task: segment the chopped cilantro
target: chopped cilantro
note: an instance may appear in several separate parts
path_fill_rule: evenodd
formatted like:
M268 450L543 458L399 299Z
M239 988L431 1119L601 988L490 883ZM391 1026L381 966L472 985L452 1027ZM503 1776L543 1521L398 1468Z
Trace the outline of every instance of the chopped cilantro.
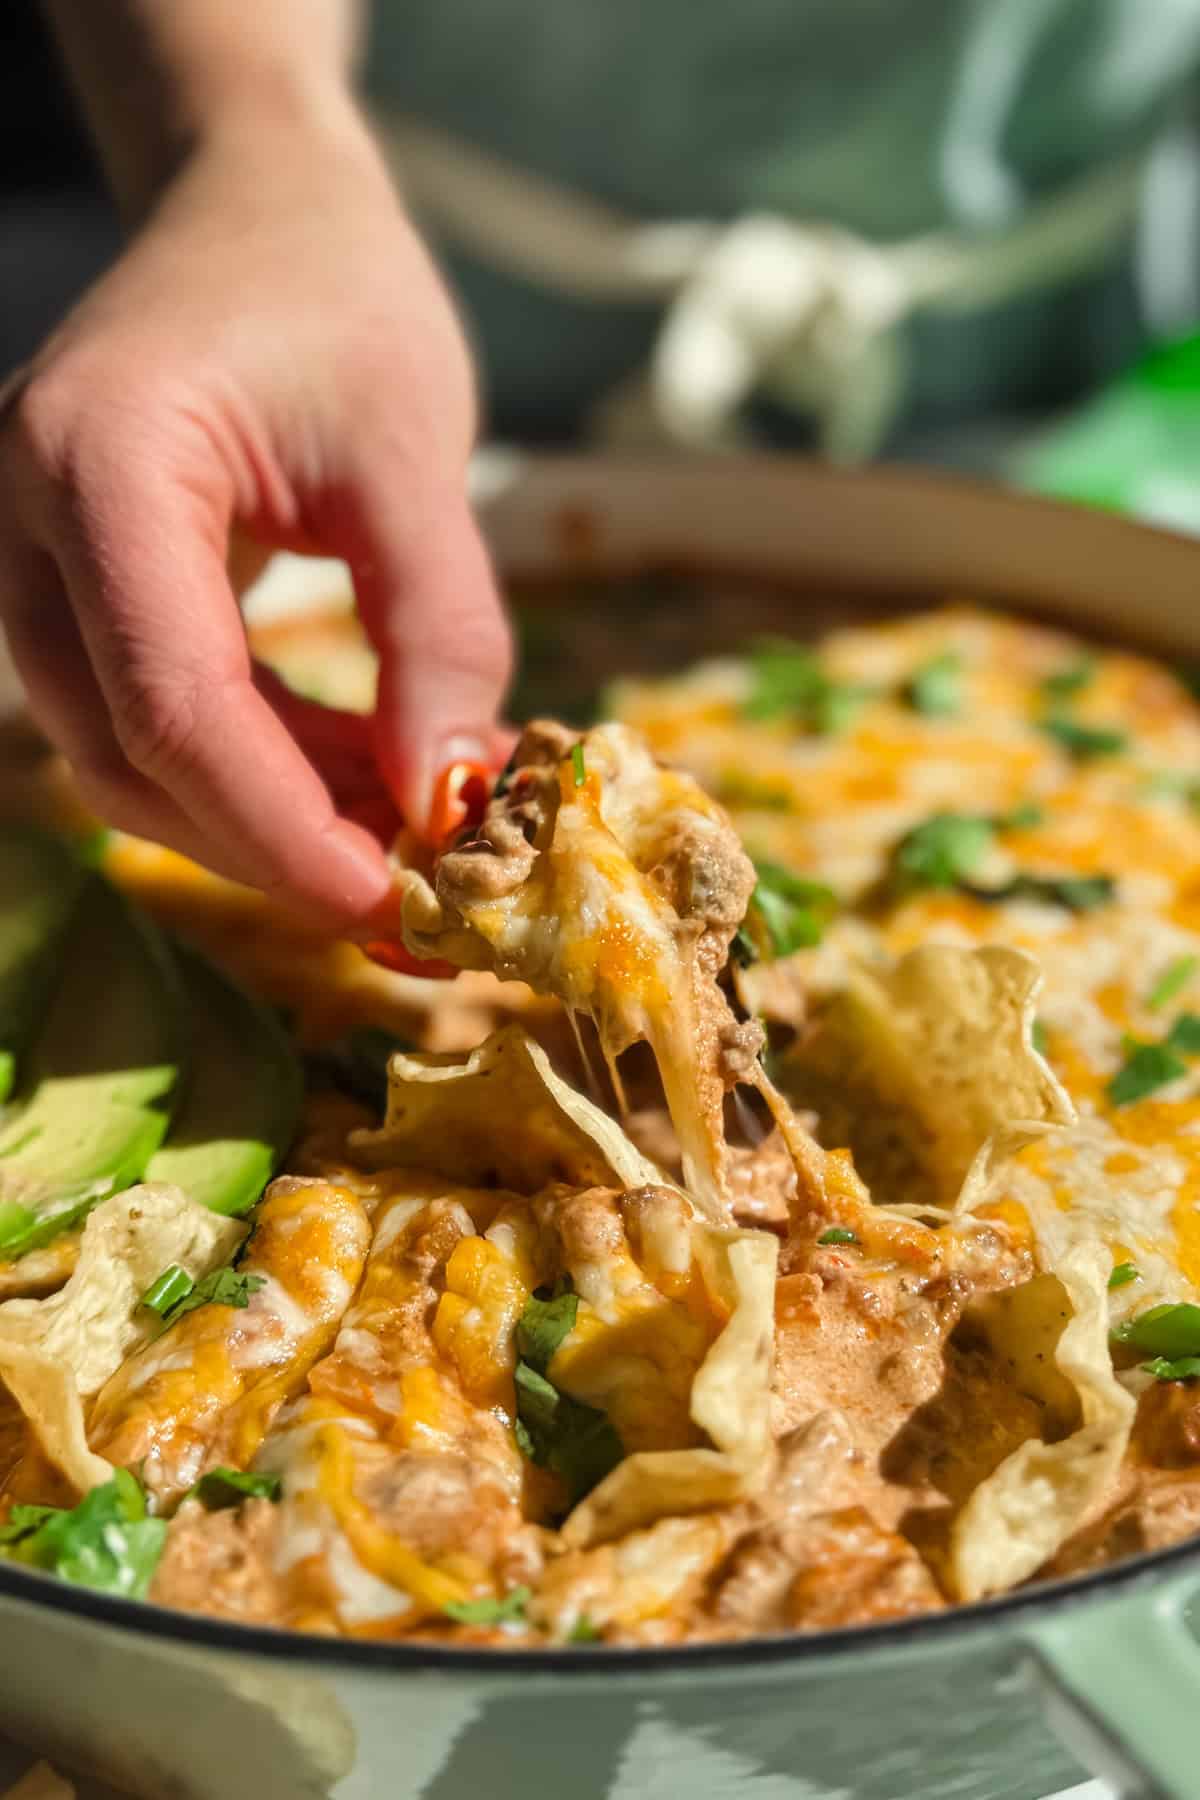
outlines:
M574 1327L578 1309L578 1297L572 1290L569 1278L565 1278L552 1289L538 1289L529 1297L516 1329L516 1345L519 1358L543 1376L560 1345Z
M1042 693L1050 700L1059 701L1072 697L1089 686L1095 675L1096 665L1093 657L1085 655L1073 663L1065 665L1044 678L1040 685Z
M1089 911L1113 902L1117 885L1112 877L1102 874L1087 876L1041 876L1022 871L999 887L987 888L961 882L963 890L979 901L993 903L1016 899L1028 899L1044 904L1057 905L1076 912Z
M1139 1101L1187 1072L1187 1064L1168 1044L1139 1043L1135 1040L1130 1044L1124 1065L1107 1084L1107 1094L1112 1107L1122 1107Z
M1167 1035L1166 1043L1173 1050L1192 1055L1200 1054L1200 1016L1190 1012L1184 1012L1175 1019Z
M179 1264L172 1264L163 1270L142 1296L138 1305L162 1317L192 1290L195 1284L193 1278Z
M859 1240L857 1234L848 1228L838 1227L831 1227L822 1233L816 1240L819 1245L824 1246L857 1244Z
M1046 1056L1048 1048L1048 1038L1046 1026L1040 1018L1034 1018L1031 1029L1031 1038L1034 1049L1041 1055Z
M736 769L727 769L722 771L713 785L715 797L729 807L781 812L793 811L793 797L786 786L752 776Z
M488 1625L523 1620L526 1607L531 1597L531 1590L526 1586L517 1586L501 1597L488 1596L473 1600L447 1603L442 1610L453 1620L466 1624Z
M1107 1286L1109 1290L1115 1290L1140 1279L1140 1272L1132 1261L1124 1261L1114 1266L1108 1279Z
M218 1466L202 1475L183 1498L196 1498L209 1512L237 1507L249 1498L263 1498L276 1503L282 1498L282 1481L278 1475L256 1473Z
M858 684L837 681L826 673L811 650L787 640L769 640L755 647L748 659L753 686L741 709L746 719L766 721L791 716L808 730L820 734L834 734L850 725L869 693Z
M604 1413L558 1390L547 1378L523 1360L518 1362L514 1374L518 1413L515 1430L518 1446L528 1459L562 1477L568 1492L568 1504L573 1506L589 1493L626 1454L617 1432Z
M578 1617L567 1638L568 1642L578 1644L589 1644L601 1641L601 1634L586 1614L581 1613Z
M978 815L939 813L911 829L894 847L891 860L891 875L894 885L903 892L926 888L944 889L954 887L970 875L992 846L993 826L989 818Z
M799 949L820 943L825 928L837 908L837 898L827 886L797 875L779 863L763 859L754 859L758 879L752 895L746 924L738 934L736 953L742 961L755 961L761 952L770 960L784 958Z
M106 1592L144 1599L162 1550L167 1528L165 1520L147 1517L144 1491L130 1471L118 1468L110 1481L94 1488L72 1509L31 1506L15 1506L0 1534L0 1554L33 1567L49 1571L70 1582Z
M575 787L581 787L586 781L585 755L582 741L577 741L572 749L571 755L574 783Z
M1174 959L1167 965L1148 995L1146 1003L1149 1008L1156 1010L1163 1007L1187 985L1200 966L1200 957L1190 953Z
M1119 753L1128 747L1127 733L1117 728L1091 726L1060 714L1052 714L1040 721L1040 728L1076 758L1085 759Z
M1045 816L1044 808L1036 802L1027 801L1019 803L1007 812L994 816L992 823L997 831L1015 830L1033 828L1043 823Z
M908 682L905 693L910 705L924 716L949 716L959 713L962 705L962 658L956 651L946 651L934 657L917 669Z
M1160 1304L1118 1325L1111 1334L1114 1340L1154 1356L1174 1359L1200 1355L1200 1306L1186 1302Z
M250 1295L265 1286L265 1277L243 1273L230 1266L225 1266L206 1275L162 1314L164 1325L169 1326L190 1311L209 1303L244 1309L248 1304Z
M1160 1357L1143 1364L1142 1368L1157 1379L1162 1381L1194 1379L1200 1375L1200 1356L1190 1356L1172 1360Z

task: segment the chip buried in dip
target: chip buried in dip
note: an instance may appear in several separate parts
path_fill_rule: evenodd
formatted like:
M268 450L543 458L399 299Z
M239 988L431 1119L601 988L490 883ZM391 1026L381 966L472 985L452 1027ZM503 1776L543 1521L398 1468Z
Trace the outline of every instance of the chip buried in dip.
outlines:
M1102 1564L1200 1529L1200 789L1200 709L1166 668L1006 618L956 608L836 633L817 646L768 641L678 674L616 685L610 721L581 732L545 719L528 726L480 816L424 875L402 873L405 954L461 971L439 983L389 974L275 916L267 904L129 838L108 838L96 873L70 846L14 829L0 849L0 899L14 950L0 973L0 1077L8 1086L0 1180L0 1554L60 1578L232 1620L335 1635L510 1647L687 1644L904 1619Z

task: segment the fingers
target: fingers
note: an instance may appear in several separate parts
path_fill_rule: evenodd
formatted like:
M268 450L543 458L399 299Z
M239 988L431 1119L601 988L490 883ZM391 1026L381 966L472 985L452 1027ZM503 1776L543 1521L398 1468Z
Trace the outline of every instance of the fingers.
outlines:
M6 638L33 717L47 737L61 749L71 763L84 801L97 815L121 829L161 842L192 857L203 853L204 846L186 818L161 791L131 768L116 742L108 715L55 567L43 554L31 553L22 559L7 555L0 564L5 600ZM233 879L244 879L244 870L227 865L217 870Z
M382 777L374 750L373 720L368 716L332 708L298 695L264 664L254 664L255 685L321 775L339 814L364 828L386 849L392 845L403 821Z
M48 727L73 757L85 786L110 796L106 810L214 866L281 895L328 922L366 917L388 892L389 876L381 850L365 831L336 817L328 791L275 712L254 686L245 638L223 562L223 528L213 524L210 508L180 484L125 461L90 468L55 508L49 536L78 634L73 639L58 609L51 654L40 651L25 608L7 608L16 619L14 648L37 692Z
M364 624L381 659L373 739L379 763L407 821L420 833L429 834L435 782L440 772L453 762L494 764L497 744L497 715L511 674L512 640L485 549L463 492L454 486L414 494L410 476L385 480L381 469L361 470L337 531L337 550L350 562Z

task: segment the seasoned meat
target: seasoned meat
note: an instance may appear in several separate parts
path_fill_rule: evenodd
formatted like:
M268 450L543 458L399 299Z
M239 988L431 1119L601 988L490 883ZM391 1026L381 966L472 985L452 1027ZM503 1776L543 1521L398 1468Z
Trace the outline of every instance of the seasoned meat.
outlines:
M278 1624L284 1620L284 1593L274 1570L275 1508L267 1499L252 1499L240 1508L209 1513L196 1501L185 1503L170 1524L165 1545L149 1596L157 1604L253 1624Z
M1131 1449L1141 1460L1160 1469L1195 1468L1200 1462L1200 1390L1192 1381L1154 1382L1140 1397L1133 1433Z

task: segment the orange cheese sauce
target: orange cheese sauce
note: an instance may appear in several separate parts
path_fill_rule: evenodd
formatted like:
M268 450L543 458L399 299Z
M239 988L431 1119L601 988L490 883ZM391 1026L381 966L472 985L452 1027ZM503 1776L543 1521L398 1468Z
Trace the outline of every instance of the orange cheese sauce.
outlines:
M1118 1105L1109 1090L1136 1040L1159 1043L1179 1013L1200 1008L1200 963L1167 1002L1150 1004L1164 971L1200 951L1200 807L1200 709L1170 670L1137 655L1090 649L1060 632L958 606L893 622L836 631L815 648L823 671L866 692L847 728L822 736L793 717L753 718L753 660L704 664L677 678L619 684L617 712L721 795L749 850L832 887L843 904L820 947L796 953L802 981L816 993L839 986L850 959L879 953L891 959L928 941L1011 944L1036 956L1045 976L1037 1011L1046 1055L1096 1138L1095 1169L1027 1147L1017 1158L1009 1207L1027 1219L1018 1189L1066 1214L1112 1221L1127 1210L1126 1239L1148 1266L1137 1300L1175 1296L1200 1280L1200 1057L1185 1056L1186 1070L1170 1088ZM898 900L886 891L890 855L902 836L938 813L1001 816L1034 805L1041 817L998 829L973 884L1000 889L1017 875L1111 878L1113 903L1079 911L1022 896L988 902L959 889L923 889ZM909 684L924 664L948 654L957 659L957 705L948 713L923 714L911 704ZM1079 753L1054 733L1056 719L1072 729L1113 734L1096 753ZM1133 1303L1129 1287L1113 1303Z

